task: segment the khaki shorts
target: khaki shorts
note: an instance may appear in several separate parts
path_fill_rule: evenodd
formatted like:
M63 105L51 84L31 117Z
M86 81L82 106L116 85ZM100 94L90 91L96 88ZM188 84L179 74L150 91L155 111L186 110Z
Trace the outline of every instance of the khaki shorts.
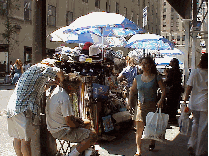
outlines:
M139 102L138 101L138 105L135 106L135 110L133 120L143 122L146 126L146 117L149 112L155 112L157 107L156 108L156 103L154 102L146 102L142 104Z
M31 118L25 117L26 116L22 113L20 113L10 118L7 118L8 124L8 132L10 137L15 137L13 138L22 139L20 140L24 139L25 141L29 141L31 139L32 133L35 127L34 127L32 123L32 119Z
M60 140L64 140L72 142L79 143L84 140L88 138L89 138L90 134L91 131L89 129L81 128L74 128L72 129L65 129L61 130L58 132L52 134L53 137Z

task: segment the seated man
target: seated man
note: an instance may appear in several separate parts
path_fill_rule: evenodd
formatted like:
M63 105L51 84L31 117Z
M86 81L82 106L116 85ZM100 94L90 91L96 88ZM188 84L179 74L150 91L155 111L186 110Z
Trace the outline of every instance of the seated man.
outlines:
M74 116L72 105L69 95L70 94L78 89L81 82L81 81L78 77L69 79L69 76L66 76L63 82L53 90L50 98L47 102L46 107L47 127L53 137L62 140L79 143L75 149L70 153L69 152L69 156L77 156L81 153L87 149L96 142L97 138L96 132L92 129L91 130L89 125L90 123L89 121L87 125L83 120L79 118Z

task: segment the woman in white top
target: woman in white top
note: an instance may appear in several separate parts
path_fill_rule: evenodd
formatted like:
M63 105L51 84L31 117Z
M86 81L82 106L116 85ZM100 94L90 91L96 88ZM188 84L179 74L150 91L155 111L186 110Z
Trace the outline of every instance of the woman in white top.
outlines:
M193 70L190 75L187 85L188 85L186 91L184 100L185 104L191 92L191 96L189 102L189 107L192 111L193 115L193 122L191 136L188 143L188 149L190 153L190 155L194 155L199 156L206 155L208 150L208 53L204 53L201 57L200 63L198 64L198 68Z

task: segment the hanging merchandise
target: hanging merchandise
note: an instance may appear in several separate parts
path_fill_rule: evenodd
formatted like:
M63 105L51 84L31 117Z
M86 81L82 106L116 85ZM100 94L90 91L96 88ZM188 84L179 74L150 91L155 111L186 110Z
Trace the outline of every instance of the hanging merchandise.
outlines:
M165 140L165 136L166 128L168 124L169 116L168 114L161 113L161 108L159 108L159 113L157 112L158 110L158 108L155 113L153 112L149 112L146 117L146 125L144 133L145 135L144 139L150 139L162 142Z
M109 116L102 117L104 129L105 132L108 132L114 129L114 127L111 117L111 115L107 115Z

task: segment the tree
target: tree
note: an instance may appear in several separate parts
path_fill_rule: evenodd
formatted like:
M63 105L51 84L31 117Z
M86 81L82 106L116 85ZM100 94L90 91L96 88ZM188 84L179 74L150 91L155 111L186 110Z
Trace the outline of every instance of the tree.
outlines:
M1 10L0 14L5 17L5 20L3 24L5 27L5 29L3 33L0 33L0 34L3 38L5 43L8 44L8 63L10 60L9 61L10 50L14 48L15 45L18 46L18 40L16 38L17 31L18 27L17 24L12 21L12 11L16 9L17 10L19 10L20 7L18 3L16 3L20 0L5 0L1 1L1 6L0 4ZM9 62L8 64L8 70L9 68Z

